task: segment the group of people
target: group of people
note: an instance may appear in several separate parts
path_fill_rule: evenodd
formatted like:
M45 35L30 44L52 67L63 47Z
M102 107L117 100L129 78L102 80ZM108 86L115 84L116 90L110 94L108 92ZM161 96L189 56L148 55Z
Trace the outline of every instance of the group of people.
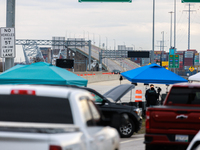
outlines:
M151 84L150 87L150 89L146 90L145 96L146 100L146 106L149 107L154 106L159 104L158 100L161 90L160 86L157 90L157 92L155 89L153 84Z

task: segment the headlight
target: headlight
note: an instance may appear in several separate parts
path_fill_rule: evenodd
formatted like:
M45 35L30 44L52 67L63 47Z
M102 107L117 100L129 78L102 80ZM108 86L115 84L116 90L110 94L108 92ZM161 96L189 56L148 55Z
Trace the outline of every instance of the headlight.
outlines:
M139 108L137 108L133 110L135 113L139 115L141 111Z

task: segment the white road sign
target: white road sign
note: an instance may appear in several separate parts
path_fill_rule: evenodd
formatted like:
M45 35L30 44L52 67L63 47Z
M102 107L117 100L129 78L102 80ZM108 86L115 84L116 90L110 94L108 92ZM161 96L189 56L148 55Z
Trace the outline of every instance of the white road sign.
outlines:
M14 58L15 56L15 29L13 28L0 28L0 52L1 52L0 54L2 58Z

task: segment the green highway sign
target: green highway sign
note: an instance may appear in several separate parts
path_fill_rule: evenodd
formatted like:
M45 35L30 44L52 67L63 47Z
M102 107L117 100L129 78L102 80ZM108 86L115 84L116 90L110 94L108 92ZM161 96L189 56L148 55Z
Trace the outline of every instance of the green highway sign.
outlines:
M79 0L79 2L127 2L131 3L133 1L131 0Z
M179 55L169 55L169 66L167 67L172 68L179 68Z
M200 0L182 0L182 3L200 3Z

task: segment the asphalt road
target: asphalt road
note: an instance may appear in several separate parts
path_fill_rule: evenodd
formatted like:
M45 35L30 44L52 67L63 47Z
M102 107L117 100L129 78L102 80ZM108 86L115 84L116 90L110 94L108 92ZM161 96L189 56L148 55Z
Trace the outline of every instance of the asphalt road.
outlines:
M130 138L122 138L120 144L120 149L123 150L145 150L145 145L143 144L144 140L144 134L139 134L141 135L134 135Z

